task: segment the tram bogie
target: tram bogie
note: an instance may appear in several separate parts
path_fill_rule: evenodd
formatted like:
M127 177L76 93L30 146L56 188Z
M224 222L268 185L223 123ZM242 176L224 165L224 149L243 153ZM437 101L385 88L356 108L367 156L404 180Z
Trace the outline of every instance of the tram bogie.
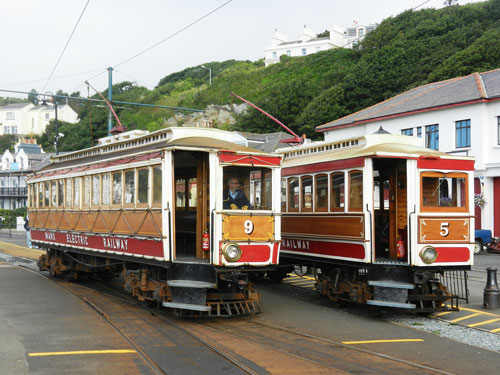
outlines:
M230 142L231 133L213 129L191 128L169 128L152 133L135 131L107 137L96 147L54 157L53 162L33 175L29 182L29 213L33 244L48 250L39 260L39 267L57 276L95 274L105 279L122 272L126 288L140 300L159 303L182 313L217 316L256 313L260 295L253 290L248 274L269 271L277 266L280 239L279 190L281 156L261 152ZM228 180L239 187L228 195L239 199L227 198Z
M335 301L351 301L364 304L426 312L457 307L458 299L468 297L458 291L466 291L464 272L469 269L473 261L473 231L474 227L473 176L474 162L472 158L447 154L425 148L419 139L407 136L374 134L338 142L317 142L280 150L284 156L282 174L282 239L280 266L304 264L317 269L317 291Z

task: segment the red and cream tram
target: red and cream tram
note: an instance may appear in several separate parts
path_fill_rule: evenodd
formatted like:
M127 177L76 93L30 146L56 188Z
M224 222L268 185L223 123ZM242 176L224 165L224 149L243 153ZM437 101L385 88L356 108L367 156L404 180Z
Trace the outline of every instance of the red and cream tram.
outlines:
M29 218L33 244L45 249L47 253L40 258L39 267L57 276L75 277L90 273L106 278L123 272L126 288L141 300L155 301L180 312L223 316L254 313L258 311L259 294L254 291L248 277L251 272L265 272L275 268L278 261L280 237L280 156L260 152L230 141L231 133L207 128L168 128L156 132L132 131L103 138L97 147L55 156L50 164L33 175L29 181ZM238 182L240 193L249 201L245 207L224 207L223 198L228 179Z
M353 301L364 304L411 309L425 312L456 307L459 298L466 296L465 274L473 263L474 227L473 178L474 160L468 157L450 155L423 147L420 139L401 135L373 134L337 142L322 142L305 144L280 150L283 156L282 169L282 245L280 255L280 264L308 265L318 272L316 286L320 293L336 301Z

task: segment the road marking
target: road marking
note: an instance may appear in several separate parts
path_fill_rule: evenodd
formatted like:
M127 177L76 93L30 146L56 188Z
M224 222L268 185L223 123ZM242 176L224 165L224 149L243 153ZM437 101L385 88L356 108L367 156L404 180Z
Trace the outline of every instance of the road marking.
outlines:
M136 353L136 351L134 350L89 350L87 351L79 351L57 352L52 352L32 353L28 353L28 356L32 357L47 356L52 356L71 355L75 355L98 354L123 354Z
M467 308L460 307L460 311L464 310L463 311L475 312L480 314L492 316L499 317L500 315L492 313L490 313L483 311Z
M500 328L498 328L496 329L491 330L489 331L493 333L500 332Z
M463 317L452 320L449 321L452 323L454 323L471 318L477 316L481 315L481 313L479 312L477 313L471 314Z
M425 340L421 339L394 339L392 340L377 340L357 341L350 341L342 342L342 343L347 345L358 344L363 344L382 343L388 343L407 342L422 342Z
M486 324L492 323L498 321L500 321L500 318L494 318L496 319L492 319L485 321L469 325L466 326L468 327L475 327Z
M447 311L439 313L432 315L436 317L437 317L449 314L455 312L453 311Z

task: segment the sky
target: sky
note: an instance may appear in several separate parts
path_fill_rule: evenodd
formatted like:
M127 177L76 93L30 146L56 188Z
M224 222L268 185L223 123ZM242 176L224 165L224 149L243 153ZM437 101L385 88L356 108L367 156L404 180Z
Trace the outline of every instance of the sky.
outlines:
M275 29L288 36L288 40L297 40L305 24L318 34L334 24L346 27L356 22L363 25L379 23L384 19L426 3L418 8L442 8L444 0L359 0L355 1L325 0L111 0L21 0L11 1L3 0L1 8L2 19L0 26L3 53L0 61L0 96L23 97L27 95L1 91L8 90L27 92L34 88L39 93L55 92L60 89L68 93L79 91L83 97L87 95L86 79L97 90L105 90L108 84L107 67L113 67L113 83L128 81L153 89L163 77L186 68L211 62L231 59L256 61L264 56L264 48L269 46ZM461 5L482 0L458 0Z

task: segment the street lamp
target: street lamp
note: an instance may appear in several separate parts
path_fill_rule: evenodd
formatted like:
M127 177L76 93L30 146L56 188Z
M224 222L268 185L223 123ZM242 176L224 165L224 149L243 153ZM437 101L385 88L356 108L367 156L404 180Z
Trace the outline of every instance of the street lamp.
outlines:
M55 150L55 154L58 155L58 140L59 136L58 127L58 106L57 101L53 93L49 91L48 91L43 94L44 98L42 102L42 105L47 105L47 103L44 96L48 95L52 97L52 102L54 103L55 115L55 122L54 120L55 126L55 139L54 144Z
M211 85L212 81L211 68L207 67L203 65L201 67L209 70L209 85Z

